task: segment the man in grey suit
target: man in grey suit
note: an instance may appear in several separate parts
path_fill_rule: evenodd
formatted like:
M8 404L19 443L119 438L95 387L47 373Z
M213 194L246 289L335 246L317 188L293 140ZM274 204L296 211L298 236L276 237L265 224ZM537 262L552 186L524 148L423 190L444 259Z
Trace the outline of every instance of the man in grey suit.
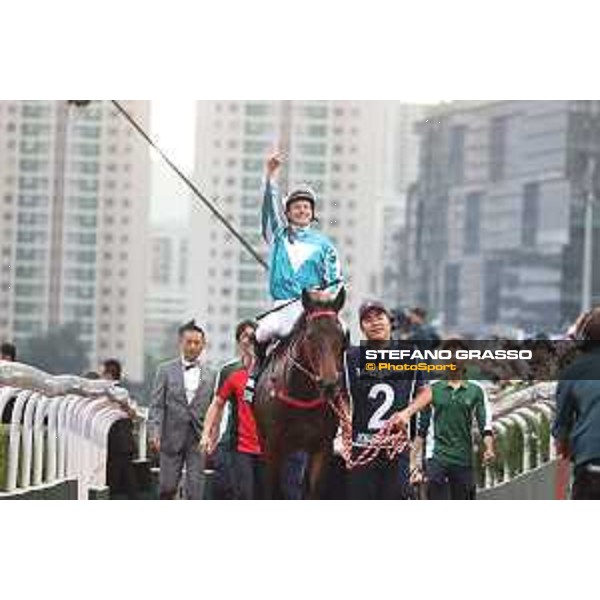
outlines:
M160 499L174 499L180 482L184 466L186 474L184 490L186 499L202 499L204 458L199 449L199 443L203 427L204 416L214 394L215 372L204 360L205 336L203 330L192 321L179 328L179 341L180 357L159 366L155 379L149 415L149 431L151 448L160 453Z

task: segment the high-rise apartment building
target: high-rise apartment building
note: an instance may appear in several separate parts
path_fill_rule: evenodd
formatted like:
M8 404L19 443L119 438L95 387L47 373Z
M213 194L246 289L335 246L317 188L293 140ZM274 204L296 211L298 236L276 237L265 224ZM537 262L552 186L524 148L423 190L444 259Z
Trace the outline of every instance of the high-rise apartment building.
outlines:
M164 359L175 351L176 329L184 322L188 305L189 247L188 230L185 225L175 222L152 226L150 236L146 301L145 334L145 353L159 359ZM163 352L172 345L172 347L166 357Z
M375 271L373 286L378 296L389 306L394 308L407 303L408 293L405 286L406 248L406 238L405 229L407 196L411 186L417 179L418 165L419 137L416 130L416 125L425 115L428 107L420 104L407 104L394 101L378 102L372 133L377 141L376 147L378 154L375 166L378 176L376 181L377 219L376 230L380 255L378 261L380 268Z
M122 359L128 378L141 380L143 373L143 343L146 237L148 213L149 167L148 149L110 102L93 102L83 109L62 101L3 101L0 105L0 336L19 342L65 323L77 322L88 349L91 367L110 355ZM149 125L149 103L144 101L123 101L124 105L145 128Z

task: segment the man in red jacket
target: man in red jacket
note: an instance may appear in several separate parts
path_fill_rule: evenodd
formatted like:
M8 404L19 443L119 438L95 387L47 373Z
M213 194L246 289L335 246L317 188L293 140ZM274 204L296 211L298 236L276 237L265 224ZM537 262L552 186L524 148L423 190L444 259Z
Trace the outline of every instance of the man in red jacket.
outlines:
M264 467L257 429L251 405L243 398L249 372L254 360L253 349L253 327L249 326L239 332L238 346L241 354L241 368L231 370L222 381L207 412L200 446L202 451L210 455L215 451L218 442L222 418L226 404L231 400L231 416L235 436L231 462L234 494L234 499L259 499L263 496Z

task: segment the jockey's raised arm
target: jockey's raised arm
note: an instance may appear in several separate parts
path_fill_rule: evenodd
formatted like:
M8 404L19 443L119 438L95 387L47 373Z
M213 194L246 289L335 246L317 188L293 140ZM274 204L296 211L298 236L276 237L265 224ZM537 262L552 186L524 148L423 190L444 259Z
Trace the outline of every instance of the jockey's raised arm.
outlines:
M277 187L274 181L274 177L282 162L281 155L275 154L269 158L266 164L266 168L262 209L262 236L267 244L272 244L276 233L280 228L287 225L287 221L283 209Z
M261 219L263 238L268 245L272 244L276 233L279 229L286 226L287 222L284 214L277 187L271 179L271 177L268 173L265 179Z

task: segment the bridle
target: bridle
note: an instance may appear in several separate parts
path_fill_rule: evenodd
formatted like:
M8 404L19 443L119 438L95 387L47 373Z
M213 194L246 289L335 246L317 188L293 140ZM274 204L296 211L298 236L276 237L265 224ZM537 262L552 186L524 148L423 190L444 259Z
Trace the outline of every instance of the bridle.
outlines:
M321 390L321 379L313 362L312 357L308 358L309 362L308 368L299 362L294 356L299 345L305 340L306 337L307 327L301 335L292 341L287 348L283 358L284 363L283 374L283 381L287 381L290 371L294 369L300 371L315 388L318 394L315 399L301 400L291 397L288 389L284 388L274 388L274 397L287 405L295 408L310 409L319 408L326 404L328 400ZM332 309L316 309L318 310L308 311L305 316L305 322L308 323L320 318L329 318L333 317L337 319L337 312ZM339 391L339 386L338 384L335 391Z

